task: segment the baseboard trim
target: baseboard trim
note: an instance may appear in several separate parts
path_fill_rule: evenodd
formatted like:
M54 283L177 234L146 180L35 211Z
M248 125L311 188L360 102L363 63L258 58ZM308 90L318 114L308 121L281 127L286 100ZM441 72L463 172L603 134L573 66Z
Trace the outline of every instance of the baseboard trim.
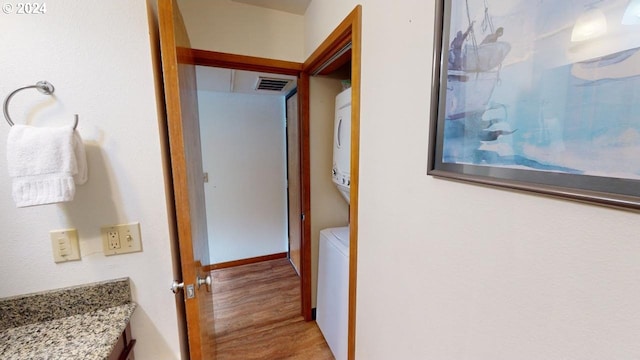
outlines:
M204 267L204 271L210 271L228 268L251 264L278 259L287 258L288 254L285 252L279 253L250 258L243 259L226 262L208 265Z

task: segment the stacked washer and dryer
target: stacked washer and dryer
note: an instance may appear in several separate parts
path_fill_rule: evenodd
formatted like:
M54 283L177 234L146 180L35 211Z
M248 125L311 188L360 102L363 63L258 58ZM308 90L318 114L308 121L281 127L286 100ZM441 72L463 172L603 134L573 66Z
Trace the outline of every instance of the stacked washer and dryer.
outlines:
M349 258L349 226L344 227L330 228L320 231L316 321L336 360L347 359L348 323ZM333 163L332 180L346 201L350 202L350 190L351 100L351 89L349 88L337 95L335 109Z

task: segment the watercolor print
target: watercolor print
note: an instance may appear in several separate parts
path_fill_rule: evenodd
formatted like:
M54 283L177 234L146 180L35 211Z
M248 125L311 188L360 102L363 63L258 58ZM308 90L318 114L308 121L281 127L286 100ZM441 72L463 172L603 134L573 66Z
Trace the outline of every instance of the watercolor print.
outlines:
M629 179L640 179L640 39L640 0L568 0L452 0L448 43L443 44L446 84L444 119L442 162Z

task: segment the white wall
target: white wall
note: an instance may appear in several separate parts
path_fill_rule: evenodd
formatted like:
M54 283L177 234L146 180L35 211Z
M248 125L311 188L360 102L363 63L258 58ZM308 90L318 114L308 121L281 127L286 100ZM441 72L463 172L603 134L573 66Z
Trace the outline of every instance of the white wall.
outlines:
M433 1L405 0L400 3L383 0L361 0L363 16L362 88L356 355L359 359L633 359L640 353L640 345L634 335L640 333L640 270L637 214L573 202L435 179L426 175L434 6ZM309 55L317 46L356 5L354 0L314 0L305 14L305 56Z
M89 182L78 187L74 202L62 204L16 209L11 196L11 181L6 170L6 142L9 126L3 121L0 127L0 196L3 259L0 263L0 297L16 295L122 277L131 277L134 301L139 305L132 319L133 335L138 340L135 350L138 359L174 359L180 356L174 296L167 290L173 275L161 145L146 3L142 1L63 1L48 2L45 15L0 15L0 45L3 54L0 58L0 93L3 98L14 89L46 79L56 87L55 97L44 96L34 90L26 90L15 96L10 109L15 122L43 126L59 126L71 124L74 112L80 115L79 132L85 141L89 165ZM141 223L143 252L109 257L103 256L99 226L134 221ZM78 228L82 261L57 264L53 262L49 231L72 227Z
M244 55L300 62L304 62L303 53L303 16L265 8L239 3L228 0L203 1L198 0L178 0L179 6L183 15L190 39L193 48Z
M198 91L204 171L209 174L209 181L205 186L210 257L212 264L284 252L288 250L286 190L285 115L284 100L283 96L255 95Z

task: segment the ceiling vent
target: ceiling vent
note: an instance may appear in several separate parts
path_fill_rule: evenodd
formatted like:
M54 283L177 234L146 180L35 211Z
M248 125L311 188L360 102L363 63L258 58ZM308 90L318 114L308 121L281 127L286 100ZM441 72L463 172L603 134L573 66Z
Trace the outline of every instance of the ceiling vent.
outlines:
M255 90L262 90L278 92L282 91L291 81L290 79L272 78L259 76L256 86Z

